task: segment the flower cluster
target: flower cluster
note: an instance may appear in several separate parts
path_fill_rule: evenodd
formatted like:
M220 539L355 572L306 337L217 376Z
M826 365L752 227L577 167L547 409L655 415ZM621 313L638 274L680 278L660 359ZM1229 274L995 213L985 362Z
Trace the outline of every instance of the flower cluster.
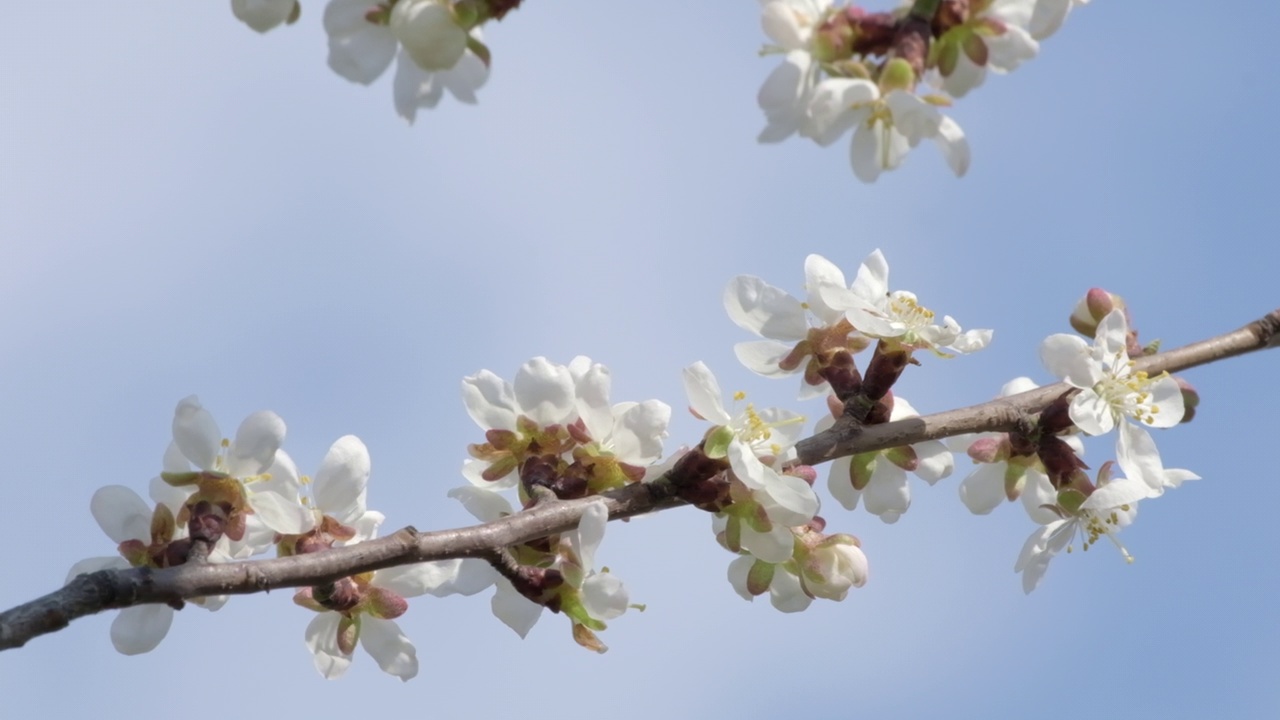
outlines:
M268 411L255 412L241 423L233 439L224 438L214 418L193 395L178 402L172 425L173 438L162 460L163 471L151 481L150 492L154 510L133 491L123 486L106 486L94 494L90 509L103 530L118 546L120 557L88 559L74 565L67 578L102 569L131 567L171 567L191 562L221 562L250 558L273 550L280 556L298 555L373 539L385 516L366 507L371 462L366 446L350 434L333 443L313 478L299 473L291 457L282 449L286 426L280 416ZM406 680L418 673L415 650L393 620L407 610L407 596L475 591L460 574L460 561L408 565L299 590L294 601L321 614L306 628L305 637L319 671L327 678L338 678L348 666L356 643L362 645L385 671ZM168 633L174 609L164 605L142 605L124 609L111 626L112 644L123 654L151 651ZM226 601L225 597L195 599L197 605L216 610Z
M864 182L874 182L883 171L897 168L910 150L925 140L934 142L957 177L966 174L970 160L969 146L960 125L939 110L984 83L987 72L1007 73L1038 54L1040 41L1056 31L1076 0L939 0L911 2L896 11L870 12L856 5L838 6L830 0L761 0L763 29L770 41L761 54L780 54L783 59L761 86L757 100L766 117L766 126L757 139L763 143L775 143L797 134L826 147L852 130L850 161L855 175ZM921 92L921 82L931 85L936 92Z
M1022 574L1024 591L1031 592L1040 582L1051 558L1065 548L1070 553L1075 538L1084 537L1079 546L1086 550L1104 535L1116 544L1129 562L1132 557L1115 536L1136 517L1137 501L1159 497L1165 492L1199 476L1185 469L1165 469L1154 439L1145 427L1167 428L1189 419L1185 410L1199 401L1191 387L1165 373L1155 377L1135 369L1135 358L1147 354L1130 325L1127 307L1120 297L1097 288L1090 290L1073 311L1069 323L1079 332L1094 337L1092 345L1075 335L1057 334L1047 337L1039 349L1044 365L1075 389L1061 396L1041 413L1034 426L1013 432L958 438L978 467L959 485L962 502L975 514L988 514L1004 500L1021 499L1030 518L1041 526L1026 542L1014 569ZM1083 446L1075 432L1093 436L1108 434L1117 428L1116 461L1104 463L1092 480L1082 459ZM1029 378L1018 378L1004 387L1001 398L1037 388ZM1112 476L1117 463L1124 477Z
M538 356L521 366L511 384L486 370L464 379L461 390L468 413L485 433L485 442L470 446L471 459L464 462L463 475L473 484L449 492L480 520L487 523L515 512L502 491L515 488L522 508L545 502L587 498L644 480L648 470L660 461L672 409L658 400L610 404L612 377L607 367L580 355L566 367ZM495 572L486 566L464 566L461 571L480 584L496 584L492 606L494 615L523 637L531 629L545 607L570 617L575 640L585 647L601 652L606 649L595 634L628 608L628 593L619 580L607 571L595 572L593 560L608 518L604 504L595 501L586 508L577 531L515 548Z

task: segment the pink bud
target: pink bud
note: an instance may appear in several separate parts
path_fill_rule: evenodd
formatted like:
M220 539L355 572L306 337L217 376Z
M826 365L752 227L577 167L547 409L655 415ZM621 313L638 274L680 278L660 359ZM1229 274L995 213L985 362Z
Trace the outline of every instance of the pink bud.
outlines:
M1124 309L1126 305L1121 297L1100 288L1092 288L1076 306L1071 315L1070 320L1071 327L1081 334L1091 338L1096 335L1098 323L1114 309Z

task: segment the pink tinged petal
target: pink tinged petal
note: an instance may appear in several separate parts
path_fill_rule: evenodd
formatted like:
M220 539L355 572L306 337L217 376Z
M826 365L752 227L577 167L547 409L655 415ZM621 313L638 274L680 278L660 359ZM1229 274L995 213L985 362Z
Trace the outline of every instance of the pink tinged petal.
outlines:
M337 679L345 673L351 662L351 655L341 651L338 645L339 624L343 616L335 612L323 612L315 616L308 625L304 635L306 644L313 654L313 663L322 676L328 679Z
M363 615L360 620L359 640L361 645L378 664L383 671L406 681L416 676L419 668L415 647L402 632L395 621Z
M949 476L954 469L954 459L952 454L942 442L936 441L926 441L912 445L917 457L918 461L914 474L932 485L938 481Z
M770 600L774 607L782 612L790 613L803 611L809 606L812 600L804 591L798 577L791 573L779 567L770 586Z
M1077 388L1091 388L1103 379L1103 373L1097 362L1093 359L1091 348L1079 336L1064 334L1054 334L1045 339L1040 348L1040 357L1047 370L1056 377L1062 378L1067 382Z
M449 490L447 496L460 502L468 512L482 522L491 522L513 513L512 505L503 496L495 492L478 487L460 487Z
M605 621L621 616L628 609L629 595L622 582L611 573L605 572L595 574L587 578L582 587L582 600L587 613L593 618Z
M751 571L756 562L756 558L750 555L741 555L729 564L727 573L729 581L736 592L746 600L751 601L755 598L749 588L749 579Z
M765 563L783 563L790 559L794 552L795 536L789 528L780 524L774 524L767 532L759 532L753 529L746 523L741 524L741 548Z
M850 474L851 468L851 458L846 456L832 461L828 482L828 488L832 496L844 507L848 510L854 510L858 505L862 493L854 487Z
M90 507L92 515L109 538L118 544L130 540L138 540L148 545L151 540L151 522L153 510L131 489L117 484L99 488L92 497Z
M792 341L799 341L806 337L808 329L805 312L801 302L784 291L767 283L759 278L742 275L730 281L723 294L723 302L730 319L741 328L770 339Z
M1006 463L982 464L963 480L959 487L959 494L962 501L972 513L980 515L988 514L1005 501L1005 473Z
M482 429L516 430L516 420L518 412L514 393L510 385L489 370L483 370L475 375L464 378L462 385L463 401L469 415Z
M145 604L123 609L111 624L110 635L112 643L118 652L127 655L134 655L148 652L157 647L167 634L172 623L174 611L170 606L159 604Z
M1152 422L1146 423L1147 417L1142 418L1143 422L1152 427L1161 428L1173 427L1181 422L1185 413L1184 397L1177 382L1172 376L1166 375L1158 378L1148 386L1147 391L1150 395L1146 403L1156 409L1148 414Z
M397 43L388 26L372 23L365 19L367 13L378 4L373 0L330 0L324 11L324 25L328 38L328 63L331 69L347 80L366 85L370 84L384 72L395 56Z
M543 357L536 357L522 365L514 378L513 387L517 402L523 414L539 425L544 426L560 423L570 420L575 408L575 391L573 379L567 367L552 363Z
M525 598L516 591L509 581L504 578L499 578L496 582L496 591L491 602L491 608L494 615L523 639L540 617L543 607Z
M434 73L423 70L402 49L398 55L393 83L393 103L398 114L411 124L416 120L416 115L419 108L434 108L443 96L444 85L438 79L441 73Z
M274 463L276 454L285 439L286 429L284 421L274 412L266 411L259 411L253 413L244 420L237 430L236 437L228 449L227 458L227 472L234 477L246 477L262 474Z
M75 563L69 571L64 581L64 585L68 584L78 576L104 570L124 570L130 568L130 564L122 557L117 555L108 557L94 557L85 559Z
M365 495L371 472L371 461L367 448L359 438L353 435L346 435L334 442L326 454L315 477L312 487L316 508L345 524L357 519L365 514Z
M288 498L278 493L270 491L254 492L251 487L248 496L249 504L265 526L278 533L285 534L302 534L315 527L315 515L310 509L303 506L294 498Z
M867 510L889 524L896 522L902 514L908 510L910 503L910 492L905 471L888 462L877 462L870 481L863 492L864 504Z
M683 384L692 410L706 420L716 425L728 425L732 419L725 410L722 401L723 395L717 380L710 370L701 360L682 371Z
M948 165L956 177L964 177L970 165L971 155L970 147L962 129L951 117L941 116L941 120L932 139L942 154ZM977 341L976 337L966 338L966 343L971 343ZM961 352L968 352L972 350L957 348ZM982 347L987 343L983 342ZM986 339L990 339L989 334Z
M1111 431L1115 425L1115 413L1110 403L1091 389L1084 389L1072 398L1069 407L1069 415L1072 421L1085 433L1091 435L1102 435Z
M221 449L222 436L214 419L200 404L198 399L194 394L178 402L172 427L174 442L183 454L193 465L204 470L212 470L216 459Z

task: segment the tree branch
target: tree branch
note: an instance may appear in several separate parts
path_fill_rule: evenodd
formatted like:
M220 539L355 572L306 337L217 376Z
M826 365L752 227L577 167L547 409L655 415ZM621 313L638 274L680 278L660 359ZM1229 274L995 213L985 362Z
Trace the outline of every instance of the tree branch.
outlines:
M488 524L422 533L410 526L386 537L346 547L290 557L219 564L196 563L160 570L145 568L100 571L79 576L60 589L0 614L0 650L20 647L33 638L62 629L79 617L145 603L163 603L179 606L184 599L215 595L266 592L276 588L312 586L360 573L403 564L458 558L492 559L504 548L576 528L586 505L603 499L613 520L682 506L663 478L654 482L632 485L597 497L542 504ZM799 461L810 466L848 455L974 432L1011 430L1071 387L1062 382L1035 390L973 406L864 428L842 418L829 430L798 443ZM1238 330L1138 360L1136 368L1151 373L1180 371L1263 349L1280 346L1280 310L1276 310Z

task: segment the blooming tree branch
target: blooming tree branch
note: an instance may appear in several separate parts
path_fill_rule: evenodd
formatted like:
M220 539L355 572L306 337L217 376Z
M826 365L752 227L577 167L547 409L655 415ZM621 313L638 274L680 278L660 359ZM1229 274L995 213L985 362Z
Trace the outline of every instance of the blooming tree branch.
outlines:
M432 561L475 558L499 566L509 565L506 549L576 529L601 501L610 519L626 518L685 505L671 470L651 481L630 484L583 499L542 499L526 509L476 526L427 532L408 527L382 538L265 560L206 562L217 549L193 532L183 565L99 570L76 576L62 588L0 614L0 650L20 647L33 638L65 628L75 619L103 611L157 603L181 609L187 600L263 592L286 587L317 587L376 570ZM1076 388L1063 382L965 408L866 426L853 417L841 417L831 428L795 444L795 464L813 465L852 455L893 448L967 433L1014 431L1031 424L1034 416ZM1280 312L1279 308L1237 330L1176 349L1136 359L1134 370L1148 373L1175 372L1280 345ZM266 508L266 489L259 489L256 502ZM590 573L585 582L609 578L607 573ZM249 447L239 459L242 465L253 458ZM575 638L588 647L594 636L583 641L575 624ZM757 576L747 573L745 583L750 584ZM350 451L341 440L334 448ZM584 554L594 553L596 538ZM591 570L588 560L578 574ZM207 517L209 523L221 517L215 513Z

